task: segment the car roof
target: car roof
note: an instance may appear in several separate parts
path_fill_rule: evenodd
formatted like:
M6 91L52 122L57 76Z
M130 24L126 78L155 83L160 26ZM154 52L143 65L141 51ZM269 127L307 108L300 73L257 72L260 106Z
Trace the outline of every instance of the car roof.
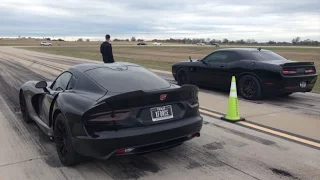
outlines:
M232 51L237 52L252 51L259 51L258 48L222 48L224 49L219 49L215 51ZM268 51L270 50L266 50L261 48L260 52L261 51Z
M83 64L75 65L65 71L72 73L76 80L76 86L72 89L79 90L82 92L100 94L98 95L105 94L107 90L107 92L116 93L120 93L128 92L135 88L138 90L142 85L145 89L157 87L154 83L152 86L152 83L162 82L162 85L166 85L170 86L170 83L169 83L146 68L142 66L133 63L121 62L116 62L114 63L87 63ZM145 84L140 82L149 82ZM123 83L118 84L122 81ZM129 87L122 87L127 86ZM114 83L111 82L114 81Z
M118 68L122 68L128 66L132 66L141 67L138 65L133 63L123 62L116 62L112 63L86 63L72 66L67 70L71 72L73 71L77 71L84 72L92 69L99 68L108 68L116 70Z
M103 94L107 91L101 87L85 74L86 71L98 68L101 68L110 69L110 71L114 70L118 70L119 68L126 70L129 66L132 67L142 67L138 65L133 63L121 62L116 62L114 63L87 63L75 65L70 67L63 72L70 72L78 79L76 85L74 89L77 89L82 91L83 92L87 92L94 93ZM101 96L102 95L98 96L101 97Z

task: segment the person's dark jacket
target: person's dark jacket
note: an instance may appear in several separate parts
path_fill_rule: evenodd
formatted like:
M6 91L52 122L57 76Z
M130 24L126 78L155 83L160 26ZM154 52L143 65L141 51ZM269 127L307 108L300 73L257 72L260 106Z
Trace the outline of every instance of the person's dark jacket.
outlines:
M106 41L102 43L100 47L100 51L103 57L104 64L105 63L113 63L114 61L113 55L112 48L111 44L108 42Z

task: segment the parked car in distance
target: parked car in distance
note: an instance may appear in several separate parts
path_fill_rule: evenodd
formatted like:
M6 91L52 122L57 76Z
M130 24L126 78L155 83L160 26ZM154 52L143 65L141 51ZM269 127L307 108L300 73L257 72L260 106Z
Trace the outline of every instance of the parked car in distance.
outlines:
M161 43L154 42L153 45L161 45Z
M204 46L206 44L204 43L197 43L197 45Z
M43 41L41 43L40 41L40 46L52 46L52 43Z
M138 42L137 45L147 45L147 43L143 42Z
M219 47L219 44L217 43L209 43L214 46Z

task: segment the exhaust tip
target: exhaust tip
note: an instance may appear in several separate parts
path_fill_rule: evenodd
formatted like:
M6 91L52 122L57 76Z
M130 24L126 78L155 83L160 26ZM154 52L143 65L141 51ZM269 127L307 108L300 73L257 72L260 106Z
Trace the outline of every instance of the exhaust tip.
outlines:
M127 148L125 149L120 149L115 152L115 154L123 154L132 152L135 148Z
M195 132L195 137L200 137L200 133L198 131L196 134Z
M196 133L193 133L189 135L188 134L188 138L200 137L200 133L198 132L194 132Z

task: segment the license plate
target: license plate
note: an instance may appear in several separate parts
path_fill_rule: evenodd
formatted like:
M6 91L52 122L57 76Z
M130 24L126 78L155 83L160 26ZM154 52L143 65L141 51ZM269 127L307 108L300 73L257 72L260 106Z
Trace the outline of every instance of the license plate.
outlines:
M152 120L153 121L159 121L173 118L173 114L172 107L171 105L167 105L169 106L155 107L150 109Z
M303 82L300 82L300 86L301 88L305 88L307 84L304 80Z

